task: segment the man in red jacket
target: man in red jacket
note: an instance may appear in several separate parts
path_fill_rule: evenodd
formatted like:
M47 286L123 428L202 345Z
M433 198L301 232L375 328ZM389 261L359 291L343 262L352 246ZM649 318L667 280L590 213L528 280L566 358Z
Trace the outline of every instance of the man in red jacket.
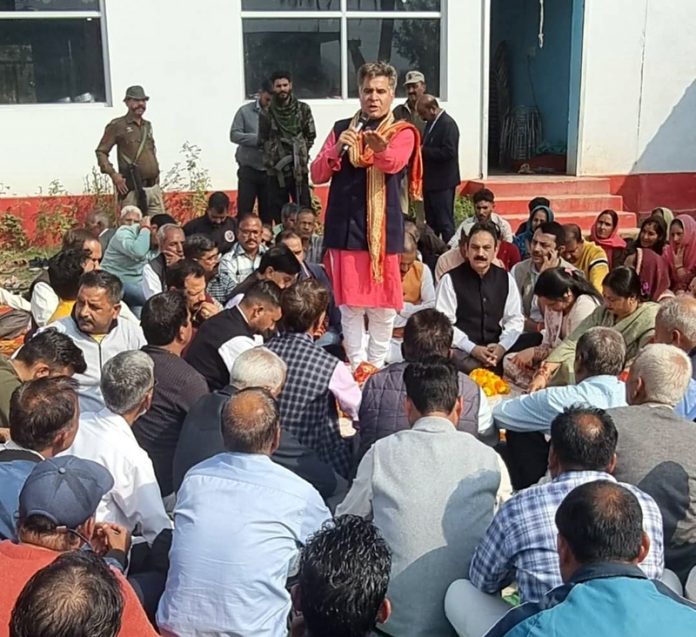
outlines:
M120 584L124 602L124 609L120 637L134 635L148 637L157 635L147 618L133 590L122 574L126 564L126 556L130 547L130 535L124 528L112 523L95 523L95 513L99 501L113 486L113 478L105 468L94 462L69 455L45 460L37 464L28 477L19 497L19 517L17 525L18 544L8 541L0 542L0 570L3 574L3 584L0 588L0 637L7 637L11 612L20 593L27 582L35 573L54 561L62 553L82 549L86 545L102 556L113 567Z

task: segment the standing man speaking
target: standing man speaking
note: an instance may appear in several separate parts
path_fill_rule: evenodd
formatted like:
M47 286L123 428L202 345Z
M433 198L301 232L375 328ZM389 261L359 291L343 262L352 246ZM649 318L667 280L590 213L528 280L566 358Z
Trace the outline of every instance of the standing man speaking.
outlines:
M96 150L97 161L101 172L108 175L112 180L121 206L136 205L145 217L165 212L159 181L159 168L151 123L143 118L149 98L146 94L142 86L132 86L127 89L124 101L128 109L127 114L113 120L108 124ZM109 152L116 145L118 156L118 171L109 160Z
M419 131L412 123L396 120L391 111L398 74L392 65L380 62L365 64L358 70L358 84L361 110L351 118L337 121L311 167L312 182L319 184L331 181L325 220L324 244L327 249L326 265L341 312L345 350L354 369L365 360L379 367L383 365L387 354L397 311L404 305L400 269L400 256L404 246L404 223L399 198L402 181L409 177L411 196L421 199L422 174ZM365 353L363 342L365 314L368 320L368 347Z

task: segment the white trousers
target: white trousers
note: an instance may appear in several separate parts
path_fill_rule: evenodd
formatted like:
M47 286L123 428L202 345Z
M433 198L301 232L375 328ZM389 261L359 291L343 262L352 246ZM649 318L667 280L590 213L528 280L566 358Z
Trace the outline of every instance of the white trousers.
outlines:
M490 595L482 592L473 585L469 580L461 579L453 582L449 587L446 594L444 603L446 616L460 637L482 637L513 607L508 604L498 595Z
M383 367L388 352L397 310L385 308L368 308L340 305L341 312L344 348L353 369L356 369L361 362L366 361L378 367ZM368 325L367 333L368 337L366 347L364 342L365 328L365 317L367 317Z

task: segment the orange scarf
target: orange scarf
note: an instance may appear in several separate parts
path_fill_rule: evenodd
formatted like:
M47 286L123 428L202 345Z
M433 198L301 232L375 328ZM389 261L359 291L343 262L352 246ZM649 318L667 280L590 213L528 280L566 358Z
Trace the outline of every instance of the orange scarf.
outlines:
M357 145L349 147L348 154L349 159L354 168L367 168L367 240L373 280L378 283L383 283L383 269L386 252L386 209L387 199L385 174L374 166L374 152L365 142L361 131ZM409 181L409 197L416 200L422 200L422 161L420 147L420 133L413 124L403 120L395 121L391 110L375 130L386 140L387 144L398 133L406 129L412 129L415 139L414 148L409 161L408 177ZM351 123L353 130L357 125L360 111L354 117Z

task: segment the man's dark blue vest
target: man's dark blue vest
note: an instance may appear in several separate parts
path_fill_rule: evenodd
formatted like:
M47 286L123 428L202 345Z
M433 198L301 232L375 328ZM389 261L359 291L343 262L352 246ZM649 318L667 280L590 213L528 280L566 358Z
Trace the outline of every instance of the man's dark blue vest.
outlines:
M330 187L325 223L324 246L333 249L367 251L367 172L365 168L355 168L345 154L341 163L341 169L333 174ZM404 225L399 196L402 179L406 178L406 167L398 173L385 175L387 209L386 232L386 254L399 254L403 252L404 240ZM351 118L335 122L333 130L336 139L350 126ZM381 120L373 120L366 125L365 129L375 129Z
M487 272L482 278L477 274L467 261L449 272L457 299L456 321L455 325L468 336L471 341L478 345L487 345L493 343L497 343L502 332L501 322L504 314L504 309L509 290L509 274L503 269L492 264Z

